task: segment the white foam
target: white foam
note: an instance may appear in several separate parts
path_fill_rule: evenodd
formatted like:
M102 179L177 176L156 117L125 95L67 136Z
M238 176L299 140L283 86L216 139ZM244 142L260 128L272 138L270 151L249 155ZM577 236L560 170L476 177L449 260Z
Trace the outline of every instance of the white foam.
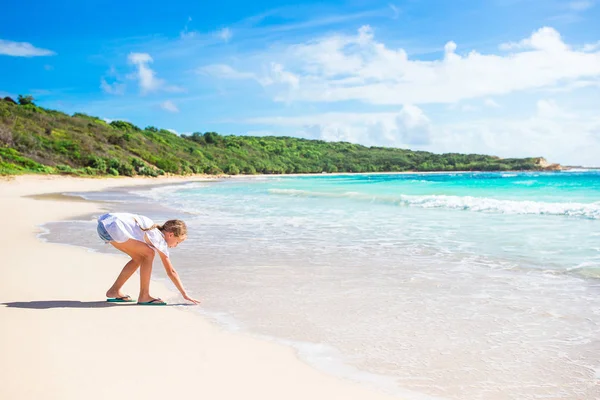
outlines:
M559 202L554 203L546 202L506 200L481 197L440 195L421 195L377 196L354 192L337 193L333 192L321 192L293 189L269 189L269 193L302 197L325 197L336 198L345 197L374 202L393 203L400 205L412 206L424 208L441 208L457 210L511 214L555 215L560 216L580 217L592 219L600 219L600 202L588 203L567 202L569 203Z
M197 189L209 186L208 184L203 182L194 182L183 185L173 185L161 186L153 188L149 190L136 190L129 192L131 193L152 199L153 200L162 200L167 196L178 190L185 189Z
M522 181L517 181L513 183L516 185L531 186L535 184L537 182L534 180L526 180Z
M585 204L587 203L554 203L526 201L503 200L487 198L480 198L469 196L462 197L458 196L435 195L429 196L412 196L406 195L401 197L403 202L410 205L414 205L426 208L444 208L465 210L483 212L495 212L509 214L529 214L552 215L559 215L585 217L593 219L600 219L600 202Z

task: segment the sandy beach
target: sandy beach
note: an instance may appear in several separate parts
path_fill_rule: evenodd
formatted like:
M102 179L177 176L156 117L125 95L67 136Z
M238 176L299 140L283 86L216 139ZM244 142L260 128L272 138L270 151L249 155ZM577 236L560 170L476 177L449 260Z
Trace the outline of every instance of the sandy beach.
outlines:
M327 375L299 361L291 348L245 336L226 332L182 307L143 307L132 304L110 304L105 301L104 293L127 260L126 256L96 253L80 247L46 243L36 237L42 224L100 211L104 205L85 201L71 201L58 196L41 199L29 196L74 191L97 191L114 187L182 182L184 178L138 179L89 179L49 176L23 176L0 181L0 203L4 218L0 235L3 250L0 265L0 353L0 399L154 399L177 398L232 399L365 399L374 400L392 398L364 386ZM174 288L154 282L152 288L153 295L172 297ZM135 275L125 287L126 292L137 296L138 281ZM153 268L161 268L160 262Z

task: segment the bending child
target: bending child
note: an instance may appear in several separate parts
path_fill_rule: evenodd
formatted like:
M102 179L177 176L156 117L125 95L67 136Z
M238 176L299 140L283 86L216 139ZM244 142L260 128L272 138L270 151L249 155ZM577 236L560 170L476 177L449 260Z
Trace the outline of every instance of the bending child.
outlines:
M136 304L143 305L167 305L159 298L153 298L149 292L152 267L155 254L159 255L167 274L185 299L195 304L199 304L199 301L188 296L176 271L170 261L168 248L173 248L185 240L187 236L187 228L184 222L180 220L170 220L161 225L156 224L149 218L141 215L126 213L107 213L98 218L97 231L101 239L130 256L131 260L126 264L114 283L106 293L109 302L134 302L135 300L121 291L123 286L136 270L140 267L140 291Z

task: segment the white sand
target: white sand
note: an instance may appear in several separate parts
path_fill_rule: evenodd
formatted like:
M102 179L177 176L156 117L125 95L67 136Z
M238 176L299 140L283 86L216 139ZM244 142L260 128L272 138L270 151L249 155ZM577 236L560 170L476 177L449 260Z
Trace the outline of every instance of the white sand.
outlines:
M194 314L177 307L152 307L129 304L110 305L105 302L104 294L126 261L126 256L93 253L81 248L45 243L36 238L40 224L98 211L99 204L58 200L37 200L21 196L68 191L90 191L119 186L182 182L177 178L147 179L86 179L63 177L24 176L8 181L0 181L0 205L3 217L0 232L1 253L0 257L0 399L12 400L43 399L77 400L90 399L258 399L262 400L321 399L364 399L375 400L391 398L368 388L321 373L298 360L290 348L223 331ZM176 289L153 282L151 288L153 295L169 298ZM138 295L138 276L134 275L125 288L127 293Z

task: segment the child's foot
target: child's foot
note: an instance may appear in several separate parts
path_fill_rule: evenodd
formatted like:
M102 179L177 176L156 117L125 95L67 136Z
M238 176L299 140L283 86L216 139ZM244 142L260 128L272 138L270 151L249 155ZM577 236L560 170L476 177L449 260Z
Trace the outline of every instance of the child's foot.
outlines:
M155 298L148 295L146 296L139 296L138 299L138 303L146 303L156 301L163 301L159 298Z
M128 295L125 296L116 298L109 298L108 297L107 302L118 303L130 303L136 301L133 299Z
M138 301L137 304L140 305L167 305L167 303L160 299L153 299L147 302L142 302Z
M128 295L119 290L117 291L112 290L108 289L110 290L106 292L106 297L109 298L125 298L129 297Z

